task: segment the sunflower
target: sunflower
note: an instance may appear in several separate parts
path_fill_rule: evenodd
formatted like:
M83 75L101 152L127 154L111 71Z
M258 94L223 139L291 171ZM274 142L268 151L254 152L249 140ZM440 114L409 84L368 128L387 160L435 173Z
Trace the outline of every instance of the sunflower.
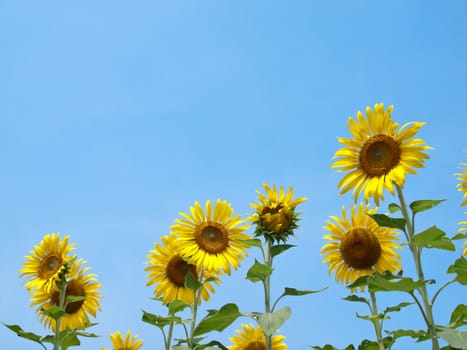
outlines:
M126 334L124 340L122 335L119 331L114 333L110 334L110 338L112 343L113 350L138 350L143 346L143 342L141 339L137 340L137 335L135 335L131 336L131 333L129 329ZM110 349L102 348L102 350L108 350Z
M177 239L183 257L189 259L194 264L207 271L220 273L224 272L230 275L232 265L234 269L238 268L242 259L247 255L245 248L250 247L241 240L251 239L249 235L243 232L248 229L248 225L244 225L245 221L241 219L241 215L233 216L233 210L230 204L225 201L218 199L213 209L210 200L206 201L205 212L199 202L195 202L190 208L191 215L181 212L180 214L183 218L175 219L176 224L171 227L178 237Z
M228 339L234 344L228 347L229 350L266 350L266 340L263 331L260 326L256 327L252 325L241 324L242 330L235 330L239 334ZM286 344L282 342L286 337L282 335L277 335L272 337L272 350L287 350L288 348Z
M376 209L369 210L367 204L365 208L361 202L358 208L355 205L351 206L350 214L350 218L347 216L345 207L342 208L342 218L331 216L332 221L328 221L324 228L330 233L323 238L331 242L324 244L321 250L321 255L325 255L322 261L328 263L329 270L329 274L336 272L335 279L339 282L343 284L353 283L358 277L370 275L375 272L381 272L388 271L395 272L401 269L399 254L393 250L402 248L396 243L398 232L393 229L379 226L368 214L376 213Z
M194 291L185 287L185 280L186 274L190 271L196 279L198 275L197 267L183 259L180 253L180 248L176 241L176 236L174 232L168 236L162 236L163 245L156 243L154 245L156 249L152 250L147 256L148 260L147 264L150 265L144 269L149 272L147 277L148 279L147 286L157 284L154 293L156 298L161 297L164 304L177 300L181 300L192 305L194 301ZM215 293L214 288L210 282L204 282L201 292L201 296L205 301L209 301L209 293ZM203 280L213 277L215 282L219 284L219 280L211 274L204 272Z
M20 277L25 277L26 281L24 287L29 291L35 288L40 288L45 287L47 290L54 286L54 282L58 277L60 271L65 263L73 259L76 256L69 256L70 252L74 249L75 243L68 244L69 236L66 236L60 241L60 233L53 233L51 234L46 234L38 245L37 244L31 252L29 256L25 256L26 260L20 272Z
M379 198L384 199L383 188L394 194L394 184L402 188L405 182L406 173L416 174L415 168L424 168L424 160L430 157L422 151L432 148L424 144L424 140L413 137L425 123L421 122L413 122L405 124L401 127L391 119L392 105L385 110L383 103L374 105L374 112L370 107L366 107L366 119L359 110L357 114L358 121L349 116L348 127L354 139L338 138L339 142L345 146L337 151L332 158L338 158L330 167L339 168L338 172L348 172L341 180L338 185L341 194L347 193L352 188L355 202L362 192L366 203L371 196L379 206Z
M266 182L263 185L266 192L266 196L257 190L259 202L250 206L256 210L251 219L256 225L255 235L260 236L264 236L272 241L285 241L287 236L293 235L293 230L297 228L298 214L294 211L297 205L308 199L303 197L292 199L293 193L292 185L286 195L283 185L281 186L279 192L274 184L272 188Z
M462 192L463 193L464 201L460 204L463 206L467 205L467 163L462 163L460 164L463 168L462 169L462 173L457 174L458 176L457 180L459 181L457 185L458 191Z
M80 329L84 329L91 324L89 319L89 315L96 317L97 310L101 310L99 304L103 294L98 290L101 286L96 279L96 275L88 273L89 267L83 267L84 260L80 259L75 261L71 265L70 270L66 277L67 281L66 293L66 298L71 296L76 297L83 297L84 299L75 301L68 303L65 307L66 314L61 319L60 330L69 329L73 330ZM36 312L39 314L40 322L55 332L56 328L56 323L53 318L43 313L42 310L46 310L55 305L59 305L59 299L60 293L56 285L48 291L40 288L36 289L31 292L32 306L38 305Z

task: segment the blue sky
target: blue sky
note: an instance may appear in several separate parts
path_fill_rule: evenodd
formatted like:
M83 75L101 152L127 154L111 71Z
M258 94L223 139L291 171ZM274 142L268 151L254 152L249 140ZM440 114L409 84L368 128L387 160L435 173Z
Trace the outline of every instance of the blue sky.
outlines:
M352 201L350 196L337 196L337 184L341 176L330 169L332 155L339 147L336 136L349 136L346 119L373 103L395 104L393 119L399 122L427 121L419 134L433 148L424 170L406 180L407 200L448 198L447 202L418 220L420 230L435 224L453 236L459 220L465 220L454 173L459 172L458 163L465 162L467 75L467 4L463 0L446 2L406 1L377 2L371 1L142 1L134 2L112 1L47 2L0 1L0 107L2 160L0 208L2 297L0 301L0 321L43 334L18 275L24 257L48 232L69 233L80 257L87 259L103 286L104 300L93 331L103 337L83 340L84 349L110 347L109 333L130 328L144 340L146 349L159 349L162 339L157 329L141 322L141 309L156 313L165 312L159 304L151 300L153 288L145 286L144 265L147 253L182 212L196 201L227 199L238 213L247 215L263 182L294 186L296 195L310 198L301 206L302 224L292 242L298 246L278 258L272 284L277 297L285 286L301 289L329 288L321 293L282 301L292 308L292 317L281 329L291 350L330 343L340 347L374 336L370 323L355 318L355 312L366 313L363 307L340 300L349 293L329 276L319 254L326 220ZM206 308L216 308L228 302L237 302L242 311L262 311L262 288L245 280L246 272L257 254L253 251L241 269L225 280ZM445 269L461 253L425 252L426 274L440 283L447 280ZM454 286L443 293L434 311L438 324L448 324L450 309L465 301L465 290ZM386 322L387 329L424 327L414 307ZM35 347L1 327L2 347L14 350ZM395 304L407 298L397 295L381 296L381 306ZM413 345L409 339L400 341L398 348L426 349L427 344ZM225 341L244 318L218 337ZM409 256L404 252L407 273L411 274Z

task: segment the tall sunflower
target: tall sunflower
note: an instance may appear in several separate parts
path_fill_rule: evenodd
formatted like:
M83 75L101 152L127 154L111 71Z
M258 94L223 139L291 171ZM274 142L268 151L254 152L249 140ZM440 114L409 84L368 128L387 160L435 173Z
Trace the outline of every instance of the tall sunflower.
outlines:
M250 206L256 211L251 218L252 222L256 224L255 234L258 236L264 236L272 241L285 241L288 235L293 235L293 230L298 227L298 214L295 210L297 205L308 199L303 197L293 199L293 187L291 186L287 194L281 185L279 192L274 184L272 188L265 182L263 185L267 195L262 194L261 192L257 191L259 203L255 203Z
M201 267L205 270L211 272L224 272L230 275L231 271L231 266L235 269L239 267L241 261L247 254L245 249L249 246L241 241L252 238L243 232L249 229L244 220L241 220L241 215L233 216L233 210L230 204L225 201L218 199L213 209L210 200L206 201L205 212L199 202L195 202L190 208L190 214L181 212L180 214L183 218L175 219L176 224L170 228L179 236L177 240L180 247L183 257L187 258L197 266Z
M178 299L190 304L194 302L194 291L185 287L185 277L190 270L194 277L198 279L198 272L196 266L188 262L182 258L179 245L177 244L175 232L168 236L162 236L163 245L156 243L154 244L155 248L147 256L148 260L146 264L150 265L144 269L148 272L147 278L148 278L147 286L157 284L154 293L156 298L161 297L164 304ZM205 301L209 300L210 294L215 292L213 285L209 282L204 282L201 292L201 296ZM212 276L216 282L220 281L214 276L205 270L203 278L205 280Z
M339 182L340 194L344 194L353 188L355 202L362 192L366 203L371 196L379 206L379 198L384 199L383 190L385 189L394 195L394 184L402 188L405 182L406 174L416 174L415 168L424 168L424 160L430 157L423 151L432 148L425 144L425 140L413 137L425 123L421 122L406 123L401 127L391 119L392 105L385 110L383 104L374 104L374 112L370 107L366 107L366 118L359 110L357 114L357 120L349 117L348 126L353 138L338 138L339 142L345 146L337 151L332 158L338 158L330 167L339 168L338 172L348 172Z
M34 246L34 250L30 251L30 255L25 256L26 260L23 265L23 267L20 271L20 277L25 277L26 280L24 286L27 290L31 290L35 288L44 288L49 289L54 286L54 282L58 277L60 271L65 263L76 257L69 254L74 249L75 243L68 243L69 235L60 240L60 233L45 234L39 245Z
M321 255L325 255L322 261L328 263L329 274L335 273L335 278L337 282L347 285L354 282L358 277L370 275L375 272L383 272L388 270L392 272L400 271L401 267L399 254L394 249L402 249L396 242L398 239L398 232L393 229L379 226L368 214L375 214L375 209L369 210L368 205L364 206L362 202L357 208L354 204L350 210L350 217L348 217L344 206L342 209L342 218L331 216L332 220L328 220L327 224L324 228L330 233L323 237L330 242L324 244L321 250Z
M120 332L118 331L109 335L112 343L112 350L139 350L143 345L143 341L140 339L137 340L137 335L130 336L132 331L128 330L125 336L125 340ZM100 349L103 350L110 350L105 348Z
M241 324L242 330L236 330L238 335L234 336L228 339L234 344L228 347L229 350L266 350L266 340L263 331L260 326L255 327L254 325ZM286 337L282 335L277 335L272 337L272 350L287 350L288 347L283 341Z
M83 267L84 260L80 259L75 261L71 265L70 272L66 275L67 285L65 299L70 296L77 297L84 297L84 299L68 303L65 307L66 314L61 319L60 330L68 328L72 330L83 329L91 324L89 317L90 314L95 318L98 310L101 310L99 304L103 294L98 290L101 286L97 281L95 274L87 273L90 267ZM39 315L40 323L56 332L56 323L54 319L42 313L42 309L46 310L55 305L59 305L59 298L60 294L56 285L49 290L39 288L31 291L31 306L38 306L36 310Z

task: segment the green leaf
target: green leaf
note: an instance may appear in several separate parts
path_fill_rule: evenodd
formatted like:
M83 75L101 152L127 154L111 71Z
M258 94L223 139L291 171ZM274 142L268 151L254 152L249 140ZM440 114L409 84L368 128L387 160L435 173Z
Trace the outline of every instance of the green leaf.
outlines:
M456 260L454 264L453 264L448 268L447 273L454 273L457 275L456 280L460 283L464 285L467 285L467 260L463 257L461 257Z
M448 328L444 328L443 330L438 332L438 336L445 340L449 345L455 348L462 349L467 349L467 330L461 331Z
M398 204L394 203L390 203L388 207L390 213L394 213L401 210L400 206Z
M41 309L42 313L54 319L55 320L57 320L63 316L66 315L66 311L58 306L54 304L46 310L45 309Z
M207 316L201 320L195 330L194 334L195 336L199 335L204 334L211 331L222 331L236 320L240 316L242 315L239 310L237 305L232 303L228 303L223 306L218 310L210 310Z
M378 343L376 342L365 339L361 343L358 347L358 350L378 350L380 349Z
M289 249L293 247L295 247L295 245L287 244L279 244L271 247L271 256L274 257Z
M183 345L174 345L173 347L172 345L172 350L192 350L188 347Z
M450 327L452 328L456 328L460 326L465 325L467 324L467 305L461 304L459 304L453 311L451 314L450 323Z
M249 245L251 247L255 247L262 248L262 241L259 239L245 239L243 240L238 240L242 243Z
M272 271L272 268L264 264L260 263L255 259L255 262L253 266L248 270L247 275L247 279L253 282L264 281L267 277L271 275Z
M384 315L385 314L371 315L361 315L357 313L356 312L356 317L362 319L368 320L373 322L374 320L389 319L389 317Z
M323 347L317 346L312 346L312 349L317 350L340 350L340 349L333 346L334 345L327 344ZM355 347L351 344L345 348L341 350L355 350Z
M467 232L463 233L459 233L452 237L451 240L455 240L466 239L467 237Z
M228 350L228 348L227 348L221 343L218 341L214 340L206 344L197 346L196 349L197 350L212 350L210 349L216 350L220 350L218 349L224 350ZM215 347L212 346L215 345Z
M69 304L71 303L80 301L85 300L86 297L84 296L76 296L70 295L66 297L66 303Z
M417 340L417 342L420 342L426 340L430 338L429 334L426 331L422 330L414 331L416 330L407 330L399 329L399 330L388 332L388 333L392 335L394 339L395 340L402 337L406 337L407 336Z
M447 201L444 199L442 200L419 200L412 202L409 206L411 209L413 214L431 209L432 208L445 201Z
M356 281L347 287L352 289L363 286L368 286L368 292L389 291L396 291L411 292L424 284L429 282L418 281L414 281L410 278L402 278L399 276L394 275L388 271L382 274L377 272L369 276L363 276L359 277Z
M261 327L266 335L272 335L277 332L277 331L286 320L290 318L291 313L291 309L288 307L284 307L275 312L260 314L258 318L258 323Z
M177 324L182 322L181 318L176 316L170 316L164 317L152 314L143 310L142 309L143 312L142 321L149 324L153 325L161 329L165 326L170 324L173 323Z
M405 231L406 224L406 220L403 218L391 218L384 214L367 214L371 217L381 226L384 227L399 229L403 231Z
M357 296L358 295L352 294L342 299L344 300L352 302L360 302L364 303L368 305L370 305L369 300L365 298Z
M426 230L413 236L410 243L421 247L442 249L451 251L455 251L455 247L453 243L447 238L445 232L435 226L432 226Z
M41 337L41 336L34 334L36 333L29 332L25 332L20 326L16 325L10 325L3 323L3 325L14 332L20 337L30 340L37 343L42 344Z
M311 294L320 292L328 288L324 288L320 290L298 290L294 288L285 287L284 291L282 295L283 296L299 296Z
M185 284L184 282L185 287L194 291L196 291L202 287L202 283L198 281L198 280L192 273L189 269L185 276Z
M395 306L385 308L384 314L391 312L397 312L401 310L403 308L411 305L415 303L416 302L403 302Z
M59 336L60 342L60 349L65 350L72 346L78 346L81 344L80 341L77 336L74 332L67 330L63 331L61 331Z
M180 300L174 300L173 302L169 303L168 304L169 315L173 315L180 311L183 311L185 308L190 307L190 304Z

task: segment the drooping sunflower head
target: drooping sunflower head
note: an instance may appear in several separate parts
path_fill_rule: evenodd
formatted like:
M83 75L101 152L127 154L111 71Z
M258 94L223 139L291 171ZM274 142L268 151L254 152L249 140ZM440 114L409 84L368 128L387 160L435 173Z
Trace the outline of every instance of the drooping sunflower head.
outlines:
M462 192L464 201L460 204L463 206L467 205L467 163L461 163L462 168L462 172L457 174L457 178L458 182L457 185L458 191Z
M103 294L98 290L101 286L97 281L95 274L88 273L89 267L84 267L85 260L81 259L77 259L71 265L70 270L66 277L67 283L64 301L72 297L77 297L78 300L66 303L64 308L66 313L61 319L60 326L60 330L68 329L75 330L84 329L91 324L89 315L96 317L96 313L101 310L99 305ZM38 306L36 311L39 315L40 322L55 332L56 328L56 321L51 317L44 314L41 310L46 310L55 305L59 306L60 300L60 291L56 285L48 290L44 288L38 288L31 291L31 306Z
M185 287L185 281L186 275L190 272L197 279L201 278L202 287L201 292L201 297L206 301L210 299L210 294L215 292L214 285L210 282L220 283L220 279L207 271L203 271L203 276L199 276L200 272L195 265L190 263L182 257L179 245L177 244L175 232L167 236L162 236L163 245L156 243L154 244L155 248L147 256L148 260L147 262L148 266L144 270L148 272L147 278L148 278L147 286L156 284L154 292L156 298L161 298L164 304L177 300L181 300L189 304L194 303L194 294L193 290Z
M138 335L131 335L131 331L129 329L126 334L124 339L120 331L110 334L110 338L112 343L112 350L139 350L143 345L142 339L137 339ZM100 349L103 350L110 350L105 348Z
M356 121L350 116L348 120L348 126L353 138L338 138L339 142L345 146L337 151L332 158L338 158L330 167L339 168L338 172L348 172L338 183L341 195L352 189L356 202L362 191L365 203L372 197L377 205L379 205L379 198L384 199L383 190L385 189L394 195L394 184L402 188L405 182L406 174L416 174L415 168L424 168L424 160L430 157L423 151L432 148L425 144L425 140L413 137L425 123L421 122L413 122L405 124L401 127L391 119L392 105L385 110L383 104L375 104L373 111L370 107L366 107L366 117L358 110Z
M74 249L75 243L68 243L69 235L60 240L60 233L53 233L51 234L46 234L38 245L37 244L27 257L25 256L26 260L23 265L23 267L20 271L20 277L25 277L26 280L24 285L26 289L30 291L36 288L44 288L49 289L53 287L64 264L76 258L69 253Z
M342 209L342 217L331 216L331 220L329 220L324 228L329 232L324 238L328 243L324 244L321 250L321 255L324 255L323 262L328 264L329 274L335 273L335 278L337 282L345 285L353 283L358 277L370 275L375 272L383 272L387 271L396 272L401 269L399 254L394 249L401 249L398 243L398 232L393 229L379 226L368 214L375 214L375 209L369 210L368 205L364 206L362 202L358 207L352 205L349 218L344 207Z
M259 203L255 203L250 206L256 211L251 218L252 222L256 225L255 236L262 236L271 241L285 241L289 235L293 235L294 230L298 227L298 223L299 219L298 214L295 210L298 205L308 199L303 197L293 199L293 187L291 186L287 194L282 185L279 190L273 184L272 189L268 184L264 183L263 185L266 192L266 196L257 190Z
M230 204L223 200L218 199L213 209L210 200L206 201L205 209L204 211L199 202L195 202L190 208L190 214L180 212L181 218L175 219L175 224L171 228L177 236L177 243L180 247L181 254L183 258L188 259L195 265L209 272L216 273L226 273L230 275L231 271L231 266L235 269L239 267L241 261L247 254L245 249L249 246L242 241L252 238L244 232L249 228L241 218L241 215L233 216L233 210Z
M266 341L265 336L261 327L252 325L242 324L242 330L236 330L237 335L230 338L229 339L233 344L228 347L229 350L266 350ZM286 337L282 335L276 335L272 337L272 350L286 350L288 349L287 345L283 341Z

